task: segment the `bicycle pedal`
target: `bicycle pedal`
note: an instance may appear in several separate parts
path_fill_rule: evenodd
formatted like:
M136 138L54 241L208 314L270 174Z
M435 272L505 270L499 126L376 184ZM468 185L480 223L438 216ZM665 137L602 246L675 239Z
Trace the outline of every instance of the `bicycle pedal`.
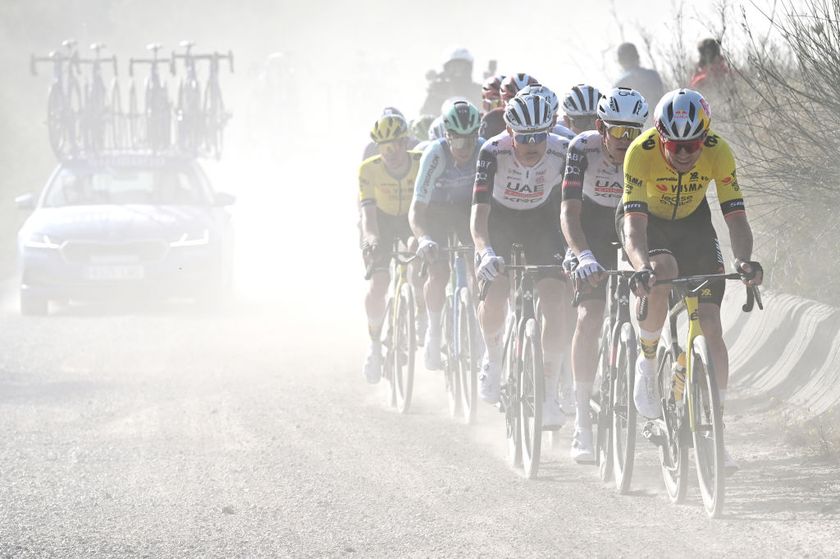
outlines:
M654 422L649 421L645 423L642 432L642 436L647 440L657 446L664 447L667 443L667 438L660 431Z

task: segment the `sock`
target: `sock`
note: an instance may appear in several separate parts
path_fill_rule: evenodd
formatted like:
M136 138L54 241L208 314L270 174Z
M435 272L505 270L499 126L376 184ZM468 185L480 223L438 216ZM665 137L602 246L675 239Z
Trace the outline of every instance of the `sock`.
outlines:
M719 402L721 410L722 412L723 410L726 399L727 390L725 389L719 389Z
M482 332L484 339L487 353L490 360L496 362L502 360L504 348L502 339L504 331L504 326L496 332L492 333L487 333L482 330Z
M383 315L378 317L374 317L368 316L368 330L371 341L376 344L380 344L380 339L382 326L385 318L383 313Z
M576 425L582 428L591 428L592 422L590 411L590 400L593 384L592 382L582 382L574 381L574 388L576 403Z
M545 400L554 399L556 400L559 394L559 386L564 356L562 352L549 353L544 351Z
M442 311L437 311L437 312L429 310L428 312L429 322L428 329L429 337L437 339L441 338L441 323Z
M650 360L656 360L656 353L661 332L661 328L656 331L650 331L640 328L639 331L640 342L645 359Z

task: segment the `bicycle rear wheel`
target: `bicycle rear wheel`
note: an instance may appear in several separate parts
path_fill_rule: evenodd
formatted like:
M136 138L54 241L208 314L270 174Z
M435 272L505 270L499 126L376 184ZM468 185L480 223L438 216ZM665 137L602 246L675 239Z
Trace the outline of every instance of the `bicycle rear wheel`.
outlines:
M413 389L415 355L416 349L415 324L414 320L415 308L415 303L412 285L405 282L401 287L396 305L397 321L394 335L393 360L394 382L396 397L396 408L401 413L406 413L410 407Z
M502 386L500 398L505 416L506 437L509 463L518 469L522 464L522 436L520 426L519 399L518 395L520 380L520 363L517 351L517 326L511 326L507 335L504 353L504 369L502 373L505 382Z
M612 373L610 364L612 339L610 335L610 319L606 318L602 327L599 345L596 377L596 386L598 386L599 409L596 425L596 442L595 455L599 470L599 476L602 481L608 481L613 476L612 427Z
M636 411L633 394L637 353L637 344L635 332L630 322L624 322L617 331L619 346L613 392L613 414L612 429L614 477L617 491L623 494L628 492L631 482L634 464L636 432Z
M138 97L135 84L132 80L129 91L129 111L128 118L129 144L127 147L136 149L142 147L145 141L145 116L139 112Z
M699 335L693 342L692 384L690 388L692 397L691 409L695 422L693 434L695 463L704 507L709 517L716 518L721 514L724 503L725 477L723 470L723 455L724 449L722 420L714 367L710 359L710 355L705 337Z
M475 310L470 292L465 286L458 290L458 325L456 329L458 343L457 352L459 364L458 369L460 377L461 407L465 421L469 424L475 423L478 398L477 393L477 372L478 366L474 357L476 353L473 346L475 336L474 327L476 323Z
M206 148L211 156L217 159L221 157L223 146L223 141L224 129L226 122L226 115L220 87L217 83L210 81L206 84L204 100L204 143Z
M458 417L461 413L461 395L459 361L457 353L457 343L456 339L457 331L455 324L456 319L451 295L447 295L444 309L442 315L442 339L445 344L444 380L450 414L454 417Z
M684 415L681 411L684 407L685 398L680 402L675 402L672 387L672 374L673 356L670 350L660 347L658 361L657 376L661 395L667 395L663 409L664 430L662 443L659 448L660 467L669 500L673 503L680 503L684 501L688 485L688 445L684 435L685 431Z
M67 148L67 135L65 131L64 106L64 99L61 87L57 84L53 84L49 90L47 105L47 126L50 145L55 155L60 158L66 155L65 151Z
M110 145L109 147L113 149L119 149L124 147L126 131L125 115L123 114L121 93L118 80L114 79L111 85L109 96L108 129L107 140Z
M521 373L519 387L520 426L522 433L522 455L523 469L527 479L535 478L538 473L541 451L542 429L542 406L545 395L543 357L541 345L541 335L539 325L536 319L530 317L524 325L521 333L523 346Z

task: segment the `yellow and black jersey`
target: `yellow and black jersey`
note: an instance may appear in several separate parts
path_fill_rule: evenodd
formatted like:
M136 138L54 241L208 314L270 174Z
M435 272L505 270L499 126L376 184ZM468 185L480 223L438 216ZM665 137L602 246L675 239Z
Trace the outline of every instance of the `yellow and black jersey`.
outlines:
M422 151L408 151L411 162L408 170L402 177L395 177L388 171L381 156L376 155L363 161L359 169L359 190L361 206L375 205L379 210L389 215L400 216L407 215L414 193L415 181L419 168Z
M655 128L651 128L638 137L629 147L624 160L624 191L619 210L620 214L642 213L673 221L685 218L693 214L704 202L710 182L714 180L723 215L728 216L744 211L745 207L736 176L735 160L729 145L711 130L705 140L699 160L690 171L683 173L676 172L667 162L659 134Z

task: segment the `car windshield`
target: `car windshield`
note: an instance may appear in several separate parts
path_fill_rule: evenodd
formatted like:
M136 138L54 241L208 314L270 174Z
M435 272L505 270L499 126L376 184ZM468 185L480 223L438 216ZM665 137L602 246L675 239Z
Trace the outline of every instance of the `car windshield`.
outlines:
M63 168L56 177L47 195L44 206L51 207L82 205L131 204L166 205L209 205L207 193L198 177L182 169L162 168L149 169L137 168L101 168L94 170L82 170Z

